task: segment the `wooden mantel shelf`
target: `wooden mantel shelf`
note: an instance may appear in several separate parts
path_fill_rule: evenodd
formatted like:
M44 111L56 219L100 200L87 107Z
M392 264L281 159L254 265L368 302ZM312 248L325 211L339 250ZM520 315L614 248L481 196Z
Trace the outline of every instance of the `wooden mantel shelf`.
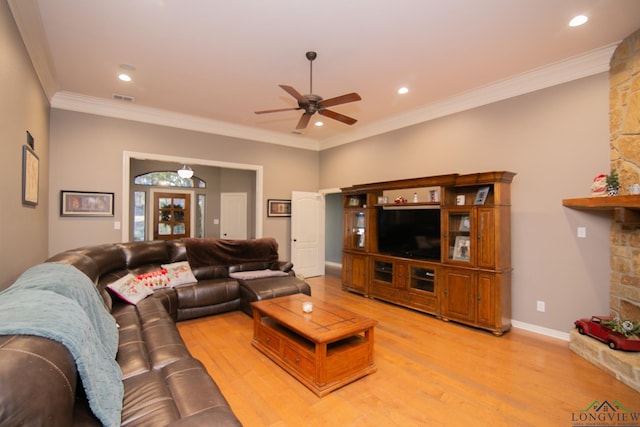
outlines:
M640 224L640 195L626 195L622 196L616 196L594 197L581 198L563 199L563 206L573 209L589 211L612 211L614 214L614 221L626 224Z

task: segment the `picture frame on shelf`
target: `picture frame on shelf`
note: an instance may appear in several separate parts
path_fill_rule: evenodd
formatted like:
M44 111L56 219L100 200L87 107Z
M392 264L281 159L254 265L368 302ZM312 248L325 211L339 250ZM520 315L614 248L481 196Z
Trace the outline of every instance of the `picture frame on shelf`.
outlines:
M474 205L484 205L491 187L488 186L480 188L477 192L476 197L474 201Z
M455 240L455 244L452 259L460 261L470 261L470 236L457 236Z
M457 231L461 231L466 232L470 231L470 218L467 214L460 219L459 230Z
M60 216L65 217L114 217L114 192L73 191L63 190L60 193Z
M352 207L359 207L360 205L360 199L357 197L350 197L349 200L349 206Z
M270 217L291 217L291 200L277 199L268 199L267 216Z

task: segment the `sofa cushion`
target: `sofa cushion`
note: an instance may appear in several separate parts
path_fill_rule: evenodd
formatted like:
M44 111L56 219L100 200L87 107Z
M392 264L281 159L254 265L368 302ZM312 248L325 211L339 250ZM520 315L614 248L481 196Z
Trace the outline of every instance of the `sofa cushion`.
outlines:
M40 426L65 427L73 424L72 416L75 399L77 375L73 357L62 344L44 337L18 335L5 335L0 337L0 386L0 426Z
M152 289L146 286L132 274L127 274L127 275L106 286L123 300L131 304L136 304L140 301L153 293Z
M262 270L241 271L230 273L230 277L241 280L248 280L264 278L273 277L278 277L287 276L288 274L280 270L275 270L266 269Z
M143 285L152 290L165 288L170 286L168 277L166 269L158 269L153 271L145 273L139 274L135 278L143 284Z
M236 280L227 278L221 279L206 280L191 284L182 285L175 288L177 295L179 308L192 308L208 306L231 301L239 297L239 286Z
M192 271L187 261L182 261L169 264L163 264L162 267L167 271L167 275L169 279L169 283L171 287L191 283L198 282Z
M127 268L134 269L142 265L149 264L158 264L167 263L169 260L168 250L165 241L157 240L159 241L131 242L123 243L115 245L122 249L126 262Z

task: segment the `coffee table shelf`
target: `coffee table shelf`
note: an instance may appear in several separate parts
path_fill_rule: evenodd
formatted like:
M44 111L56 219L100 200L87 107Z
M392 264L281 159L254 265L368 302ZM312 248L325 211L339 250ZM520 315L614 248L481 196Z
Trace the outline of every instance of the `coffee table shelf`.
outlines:
M299 294L252 303L254 316L254 336L252 344L316 394L321 397L340 387L376 371L373 359L374 329L377 321L356 314L305 295ZM305 301L312 301L314 308L312 313L303 313L301 303Z

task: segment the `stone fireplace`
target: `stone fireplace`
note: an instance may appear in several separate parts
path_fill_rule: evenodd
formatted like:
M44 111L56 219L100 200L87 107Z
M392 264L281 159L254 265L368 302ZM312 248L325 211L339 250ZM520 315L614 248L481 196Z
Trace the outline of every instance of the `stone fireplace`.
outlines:
M640 182L640 29L622 41L613 54L610 64L610 122L611 168L618 171L621 185L620 194L628 194L629 185ZM611 231L611 256L610 305L611 315L624 319L640 321L640 227L624 226L614 222Z
M620 195L629 195L629 186L640 182L640 29L622 41L616 49L610 61L609 83L610 89L610 168L618 172L620 184ZM635 219L624 223L612 220L610 235L610 290L609 294L610 316L640 322L640 209L634 205L631 214ZM640 353L626 352L608 349L607 345L588 337L579 335L575 329L571 333L570 349L636 390L640 391Z

